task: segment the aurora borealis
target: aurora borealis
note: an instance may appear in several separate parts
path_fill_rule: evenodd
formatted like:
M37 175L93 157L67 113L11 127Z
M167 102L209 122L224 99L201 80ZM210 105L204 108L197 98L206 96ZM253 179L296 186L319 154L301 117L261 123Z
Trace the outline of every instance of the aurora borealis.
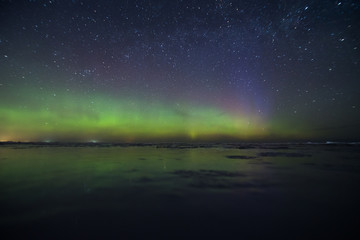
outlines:
M360 3L355 1L281 1L274 3L266 1L73 1L34 1L1 1L0 10L0 141L111 141L118 142L167 141L354 141L359 140L360 102L359 85L360 69Z

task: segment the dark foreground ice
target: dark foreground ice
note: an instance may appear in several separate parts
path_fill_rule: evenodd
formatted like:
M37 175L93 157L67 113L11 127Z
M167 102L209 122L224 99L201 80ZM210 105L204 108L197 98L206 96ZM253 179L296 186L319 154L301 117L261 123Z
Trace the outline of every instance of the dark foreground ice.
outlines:
M131 145L102 144L98 145L80 144L2 144L0 148L0 229L1 239L201 239L209 238L228 239L351 239L360 239L359 229L360 219L360 145L335 145L283 144L279 145L259 144L191 145L187 144Z

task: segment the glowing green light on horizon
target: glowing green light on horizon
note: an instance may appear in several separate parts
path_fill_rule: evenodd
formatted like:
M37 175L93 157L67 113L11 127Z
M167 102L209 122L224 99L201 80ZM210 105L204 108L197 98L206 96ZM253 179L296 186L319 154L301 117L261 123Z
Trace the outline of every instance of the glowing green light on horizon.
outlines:
M1 124L0 129L0 141L80 141L86 142L95 141L123 141L127 142L146 141L198 141L230 139L247 140L265 138L271 131L271 126L258 116L254 114L237 112L237 113L225 112L215 107L203 106L193 106L185 104L167 105L158 102L140 101L132 101L128 99L116 99L98 98L93 101L71 97L67 97L56 101L51 101L28 108L22 109L7 107L0 107ZM286 134L287 130L277 128L277 135Z

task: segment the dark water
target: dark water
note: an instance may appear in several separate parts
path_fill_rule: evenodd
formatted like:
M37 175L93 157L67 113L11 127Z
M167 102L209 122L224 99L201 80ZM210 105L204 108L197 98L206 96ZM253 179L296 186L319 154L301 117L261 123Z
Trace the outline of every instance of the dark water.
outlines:
M16 145L0 145L0 228L3 239L132 239L136 238L193 239L215 238L224 239L340 239L355 239L360 236L358 228L360 221L360 149L358 145L233 145L205 147L183 146L87 146L62 146Z

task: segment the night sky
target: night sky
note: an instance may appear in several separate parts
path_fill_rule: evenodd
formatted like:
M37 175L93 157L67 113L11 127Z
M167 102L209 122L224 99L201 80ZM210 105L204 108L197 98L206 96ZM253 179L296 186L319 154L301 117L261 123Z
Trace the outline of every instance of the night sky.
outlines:
M229 1L225 0L191 1L54 1L13 1L0 2L0 141L93 141L138 142L163 141L359 141L360 132L360 1Z

